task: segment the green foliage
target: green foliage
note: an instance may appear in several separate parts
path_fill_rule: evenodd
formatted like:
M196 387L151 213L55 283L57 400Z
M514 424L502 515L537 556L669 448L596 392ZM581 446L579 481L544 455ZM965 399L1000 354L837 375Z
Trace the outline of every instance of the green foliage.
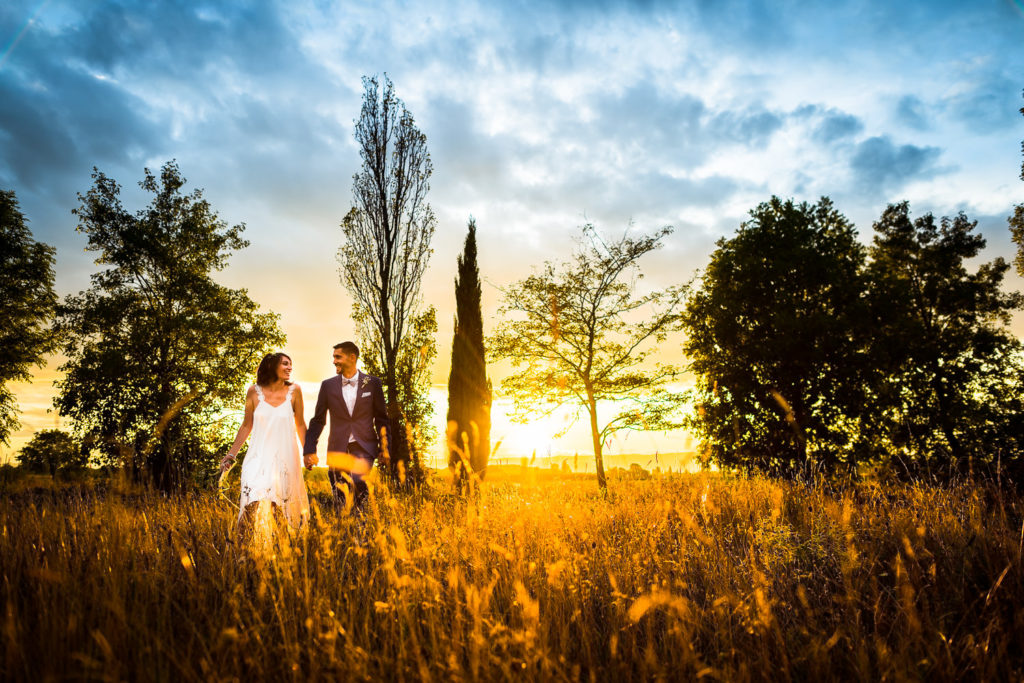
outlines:
M481 285L477 260L476 221L470 218L462 254L457 259L458 270L455 282L456 311L448 391L448 410L447 415L448 431L449 465L461 473L460 463L465 460L472 472L484 475L490 453L490 432L491 384L487 376L481 301Z
M56 349L56 343L51 324L57 300L54 290L54 247L34 241L13 191L0 190L0 443L7 444L11 433L20 427L15 399L6 384L11 381L31 379L30 367L44 364L46 355Z
M47 472L54 476L60 470L84 467L88 461L88 452L68 434L62 431L54 429L36 432L32 439L20 450L18 457L20 466L32 471Z
M548 261L540 272L505 288L498 318L502 320L489 342L489 352L494 359L509 359L513 367L524 369L502 381L502 390L513 397L518 421L535 420L538 410L548 414L562 406L571 406L589 417L599 487L606 488L602 452L606 439L619 430L655 431L671 429L681 424L678 413L683 397L667 387L683 371L675 365L647 362L670 333L679 330L684 287L677 287L637 294L637 282L643 277L637 263L642 256L658 248L671 227L633 239L626 233L614 242L605 242L592 225L585 225L572 260L557 266ZM602 425L598 415L599 401L617 405L617 413Z
M964 214L936 221L930 213L911 221L907 202L889 206L874 227L876 233L868 267L873 311L871 357L880 370L872 432L896 456L893 465L906 474L932 473L944 476L977 468L1006 467L1024 458L1024 367L1021 344L1008 329L1012 312L1021 308L1024 300L1019 294L1000 291L1009 265L1001 258L979 265L972 274L964 263L977 257L986 242Z
M772 198L751 211L751 217L732 238L719 240L699 287L688 299L683 319L688 335L684 347L697 381L695 392L697 410L690 423L705 439L703 458L725 466L789 476L823 466L829 471L855 468L863 452L858 440L859 419L866 400L867 361L859 332L866 312L863 302L865 249L858 242L852 224L824 197L816 205Z
M416 126L413 116L395 94L392 82L385 76L383 94L375 77L363 79L364 91L361 111L354 133L362 161L361 170L354 175L352 192L354 204L341 223L344 241L338 252L340 280L353 297L364 329L368 332L363 346L365 355L380 360L379 370L386 394L394 434L390 446L392 468L400 468L410 457L407 441L398 426L411 406L403 406L400 398L399 359L406 348L405 341L419 318L421 280L432 252L430 245L437 219L426 199L432 167L425 136Z
M986 243L963 214L937 222L930 214L911 221L906 202L889 206L877 223L874 244L868 251L858 243L853 226L824 198L816 206L774 199L756 208L734 237L720 240L701 283L688 302L684 320L689 334L685 346L697 378L696 411L690 422L706 442L703 458L725 466L787 476L816 473L856 477L864 464L879 464L901 476L935 475L943 478L974 472L1007 474L1019 480L1024 472L1024 356L1019 341L1007 330L1011 315L1024 301L1019 294L1000 291L1009 264L999 258L968 273L964 261L976 258Z
M409 463L406 467L406 476L418 481L423 479L422 459L435 444L438 434L432 420L435 409L429 395L432 364L437 354L436 342L437 326L435 307L431 306L410 321L408 334L403 338L396 361L395 382L398 411L398 420L392 419L393 426L403 432L409 455ZM360 359L366 373L379 377L385 374L384 358L380 355L379 347L373 343L374 333L363 310L357 305L353 316L359 333L359 347L368 349L369 353L361 352Z
M218 418L229 404L236 404L262 355L285 342L274 314L261 313L245 291L228 289L216 283L210 274L225 267L231 251L248 246L241 236L244 225L226 226L198 190L183 195L184 181L175 162L166 163L157 177L147 169L139 187L154 196L149 206L133 215L120 204L120 185L97 170L93 175L94 183L74 212L101 269L93 275L89 290L66 298L59 310L59 326L65 336L63 373L55 403L63 415L72 418L77 432L97 449L102 460L126 466L136 473L146 470L163 489L175 486L211 467L223 436Z
M1010 227L1012 240L1017 244L1017 253L1013 262L1019 275L1024 276L1024 204L1019 204L1014 207L1014 214L1008 218L1008 223Z
M1016 204L1014 214L1008 218L1012 239L1017 245L1017 252L1015 260L1015 264L1017 271L1020 275L1024 276L1024 204ZM1020 179L1024 181L1024 161L1022 161ZM1024 155L1024 140L1021 144L1022 157ZM1020 108L1020 113L1024 116L1024 108Z

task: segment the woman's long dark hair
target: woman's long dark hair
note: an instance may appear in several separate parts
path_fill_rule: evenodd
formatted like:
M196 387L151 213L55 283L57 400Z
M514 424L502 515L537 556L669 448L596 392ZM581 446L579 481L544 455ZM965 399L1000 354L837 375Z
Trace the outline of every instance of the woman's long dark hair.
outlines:
M283 358L287 358L291 360L290 356L282 352L267 354L262 360L257 371L257 378L256 383L260 386L268 386L277 379L277 369ZM286 381L286 385L292 384Z

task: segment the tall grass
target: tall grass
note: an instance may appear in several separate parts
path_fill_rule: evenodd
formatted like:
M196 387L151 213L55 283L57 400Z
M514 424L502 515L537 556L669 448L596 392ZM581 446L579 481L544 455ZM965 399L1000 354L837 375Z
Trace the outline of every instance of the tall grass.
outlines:
M300 679L580 680L683 679L1020 679L1024 674L1021 500L990 488L862 485L844 490L708 475L673 475L641 481L613 480L608 498L599 495L592 479L490 482L469 502L429 487L414 495L390 497L378 489L372 512L359 524L331 512L325 482L313 481L313 519L307 531L241 547L234 530L235 509L211 494L172 499L115 486L82 484L51 488L9 485L0 495L1 679L95 678L139 680Z

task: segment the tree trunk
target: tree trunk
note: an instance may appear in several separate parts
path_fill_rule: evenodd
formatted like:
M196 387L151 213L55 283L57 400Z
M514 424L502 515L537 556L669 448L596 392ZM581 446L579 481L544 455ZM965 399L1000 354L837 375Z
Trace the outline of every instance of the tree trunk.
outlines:
M596 400L591 396L588 396L588 407L595 460L595 468L597 476L597 482L599 487L603 492L607 491L607 485L603 463L603 452L601 436L598 428Z
M956 434L955 427L948 407L949 399L942 376L937 379L935 388L938 400L939 424L944 437L950 450L950 457L947 463L941 463L945 470L943 474L947 478L956 472L965 473L969 471L969 463L962 445Z
M386 470L387 475L393 484L404 484L411 465L410 452L404 412L398 399L396 358L390 357L387 360L386 374L387 388L387 409L390 426L390 432L388 439L389 464Z

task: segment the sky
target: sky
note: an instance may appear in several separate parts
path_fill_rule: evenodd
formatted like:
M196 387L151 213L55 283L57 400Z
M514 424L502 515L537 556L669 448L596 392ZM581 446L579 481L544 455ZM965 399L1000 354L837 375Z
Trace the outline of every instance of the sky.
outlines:
M989 241L982 260L1013 256L1006 219L1024 196L1019 176L1024 125L1024 0L795 2L784 0L494 2L80 2L6 0L0 7L0 188L14 190L36 238L57 247L57 290L62 296L85 289L96 267L70 212L90 186L93 166L121 183L126 206L140 210L147 200L135 183L171 158L229 224L244 223L251 246L235 254L219 281L247 289L263 309L279 313L299 382L312 391L331 373L330 346L355 335L350 317L351 299L338 280L336 254L359 160L352 134L365 75L387 74L427 138L434 166L429 200L439 220L423 300L438 309L439 331L433 393L442 416L450 355L456 261L470 215L477 220L486 330L494 328L502 288L568 253L581 224L592 223L610 235L674 226L662 249L642 261L648 287L687 282L706 264L717 240L732 234L754 206L774 195L812 202L827 194L870 242L871 226L889 202L908 200L914 215L967 213ZM506 439L505 455L588 453L589 435L581 428L552 440L566 416L526 428L510 424L497 401L494 439ZM56 361L16 387L25 425L0 457L8 457L36 430L62 424L49 408ZM686 451L690 437L673 433L633 435L610 445L612 454ZM490 369L498 382L510 369L500 364ZM1013 330L1024 335L1024 317L1016 317ZM1024 289L1014 274L1006 287Z

